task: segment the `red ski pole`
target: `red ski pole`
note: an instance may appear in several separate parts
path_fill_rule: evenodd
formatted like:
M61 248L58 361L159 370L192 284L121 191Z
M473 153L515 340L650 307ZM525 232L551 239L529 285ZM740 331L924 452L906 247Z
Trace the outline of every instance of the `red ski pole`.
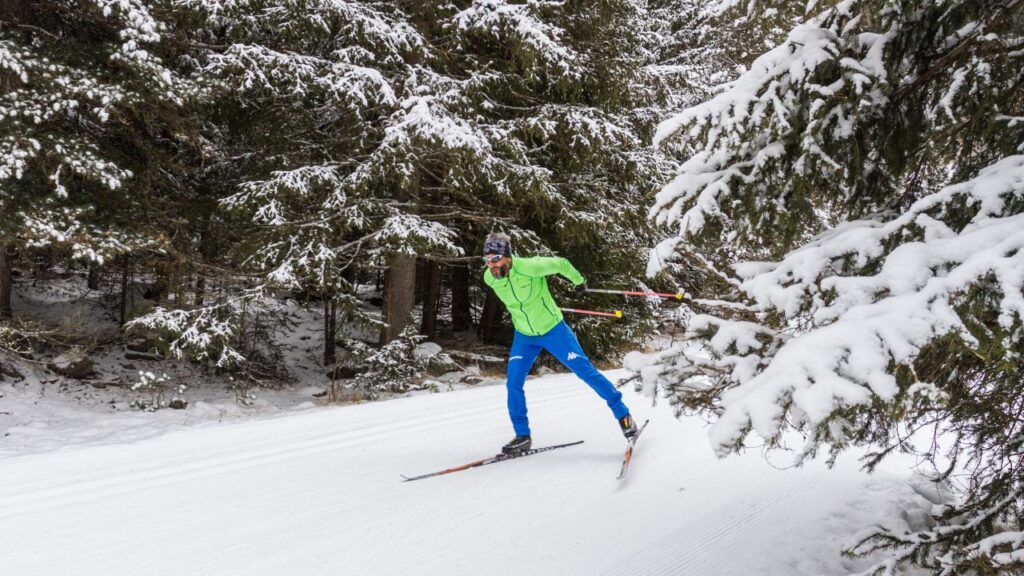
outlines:
M610 317L619 318L623 318L623 313L620 309L613 312L606 312L568 308L558 308L564 312L569 312L589 315Z
M681 301L685 296L682 292L672 293L664 293L645 291L616 290L604 289L586 288L587 293L588 292L625 295L630 296L658 297L663 298L673 298Z

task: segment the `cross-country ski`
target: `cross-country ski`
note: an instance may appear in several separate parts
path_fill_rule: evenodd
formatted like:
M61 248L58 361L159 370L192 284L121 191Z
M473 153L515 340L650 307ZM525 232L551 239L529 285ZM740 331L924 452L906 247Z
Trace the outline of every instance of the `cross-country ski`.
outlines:
M647 426L650 420L645 420L633 436L627 440L627 446L619 474L617 477L618 481L624 479L629 468L634 450L637 442L641 434Z
M583 439L574 442L530 449L523 451L499 454L495 456L483 459L459 466L435 472L414 476L408 476L402 475L403 481L411 481L444 475L490 464L524 457L540 453L577 445L583 443Z

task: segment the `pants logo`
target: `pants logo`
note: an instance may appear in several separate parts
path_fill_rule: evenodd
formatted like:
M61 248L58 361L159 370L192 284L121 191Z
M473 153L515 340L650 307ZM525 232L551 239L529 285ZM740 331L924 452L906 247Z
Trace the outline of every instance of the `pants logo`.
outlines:
M575 352L570 352L567 357L567 361L569 360L573 360L579 357Z
M509 358L509 361L520 359L520 360L524 358L520 355L516 355L518 356L513 356Z

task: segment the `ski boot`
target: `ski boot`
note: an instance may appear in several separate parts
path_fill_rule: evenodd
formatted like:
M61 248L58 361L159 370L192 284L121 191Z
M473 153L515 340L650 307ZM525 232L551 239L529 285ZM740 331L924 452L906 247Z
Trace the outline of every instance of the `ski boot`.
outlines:
M617 421L626 439L629 440L633 439L637 433L637 427L631 415L628 414Z
M532 441L530 436L516 436L515 438L502 447L502 454L515 454L523 452L530 449Z

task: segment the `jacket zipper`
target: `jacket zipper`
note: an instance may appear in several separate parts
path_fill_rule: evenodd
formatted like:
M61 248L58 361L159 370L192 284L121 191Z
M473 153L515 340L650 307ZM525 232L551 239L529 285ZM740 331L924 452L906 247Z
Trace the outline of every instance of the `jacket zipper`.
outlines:
M543 296L542 298L542 302L546 310L556 319L558 318L556 314L548 307L547 303L543 300Z
M523 303L518 297L515 292L514 286L511 279L512 278L508 278L509 286L513 294L513 296L519 304L520 310L526 320L531 332L536 333L536 330L533 328L528 316L525 312Z

